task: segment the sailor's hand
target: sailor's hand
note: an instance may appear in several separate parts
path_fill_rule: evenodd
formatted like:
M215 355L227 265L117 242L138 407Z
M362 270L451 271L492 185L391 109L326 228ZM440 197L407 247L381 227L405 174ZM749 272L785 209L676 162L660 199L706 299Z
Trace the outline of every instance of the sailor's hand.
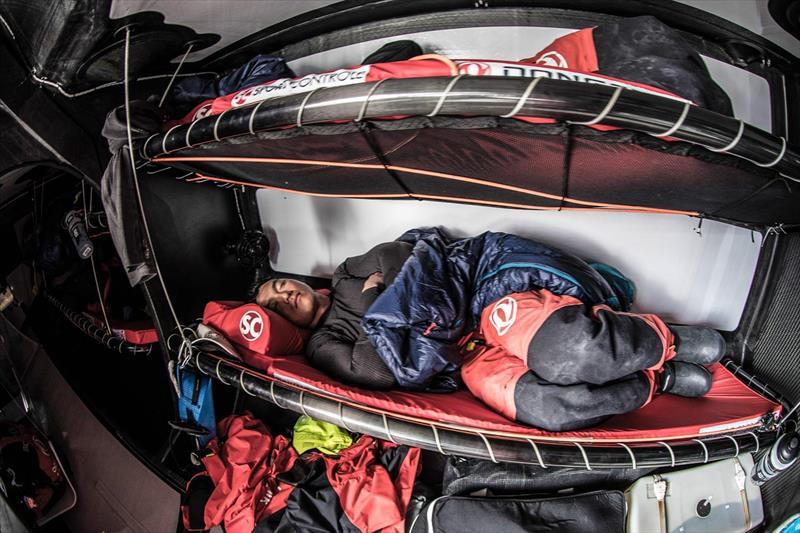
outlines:
M383 286L383 275L379 272L375 272L368 277L364 283L362 290L364 292L375 287Z

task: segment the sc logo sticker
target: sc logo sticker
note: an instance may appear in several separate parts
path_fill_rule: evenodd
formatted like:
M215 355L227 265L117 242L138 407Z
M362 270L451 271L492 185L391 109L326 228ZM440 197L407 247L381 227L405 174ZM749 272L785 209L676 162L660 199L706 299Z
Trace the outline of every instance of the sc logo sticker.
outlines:
M497 332L498 336L503 336L510 328L514 323L516 319L517 309L517 301L509 296L507 296L495 303L492 310L489 318L491 323Z
M263 319L260 314L255 311L248 311L241 317L239 327L240 327L240 331L245 340L252 342L258 339L261 335L264 328Z

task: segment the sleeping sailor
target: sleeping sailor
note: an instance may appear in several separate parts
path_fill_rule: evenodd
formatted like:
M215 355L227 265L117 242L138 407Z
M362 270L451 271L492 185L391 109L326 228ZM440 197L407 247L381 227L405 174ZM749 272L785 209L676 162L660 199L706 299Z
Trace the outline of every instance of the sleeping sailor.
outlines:
M400 388L444 392L456 389L459 375L470 391L495 410L516 421L551 431L565 431L593 426L614 415L636 410L649 403L656 394L669 393L689 397L703 396L711 387L711 376L703 366L717 362L726 350L721 334L708 328L668 325L656 315L628 313L634 286L616 270L603 264L590 265L572 254L515 235L488 232L472 238L453 240L437 229L409 231L396 241L379 245L362 255L345 260L334 272L331 294L315 291L301 281L285 278L266 280L256 290L256 302L302 327L314 330L305 352L312 365L345 384L371 389Z

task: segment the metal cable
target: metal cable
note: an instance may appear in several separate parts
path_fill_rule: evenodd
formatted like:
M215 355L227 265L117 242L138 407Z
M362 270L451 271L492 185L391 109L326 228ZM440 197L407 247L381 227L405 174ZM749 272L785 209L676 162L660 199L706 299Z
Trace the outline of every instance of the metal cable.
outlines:
M126 32L124 54L124 89L125 111L127 138L128 138L129 160L132 171L138 204L145 234L160 284L164 293L164 296L183 342L187 343L189 342L185 336L181 325L173 306L158 263L145 212L142 200L137 171L134 159L135 152L133 144L130 120L129 62L130 42L130 27L126 27Z
M193 47L193 44L189 44L185 53L181 59L175 71L169 81L162 95L158 105L161 109L165 101L166 97L184 62L191 51ZM127 47L127 40L126 45ZM127 66L126 71L127 73Z
M89 258L92 270L94 283L97 292L98 300L101 310L106 328L109 334L113 334L111 329L104 302L104 299L100 289L99 282L94 259L94 253ZM88 224L88 212L85 194L85 181L81 179L81 192L84 215L84 219Z

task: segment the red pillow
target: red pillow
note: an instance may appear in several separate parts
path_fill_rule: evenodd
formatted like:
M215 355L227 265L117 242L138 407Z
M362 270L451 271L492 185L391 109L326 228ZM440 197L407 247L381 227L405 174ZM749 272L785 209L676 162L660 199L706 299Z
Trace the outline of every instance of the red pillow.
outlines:
M296 326L281 316L254 303L246 303L227 301L212 301L206 305L203 316L203 323L215 328L234 344L262 355L290 355L302 353L306 341L310 332Z

